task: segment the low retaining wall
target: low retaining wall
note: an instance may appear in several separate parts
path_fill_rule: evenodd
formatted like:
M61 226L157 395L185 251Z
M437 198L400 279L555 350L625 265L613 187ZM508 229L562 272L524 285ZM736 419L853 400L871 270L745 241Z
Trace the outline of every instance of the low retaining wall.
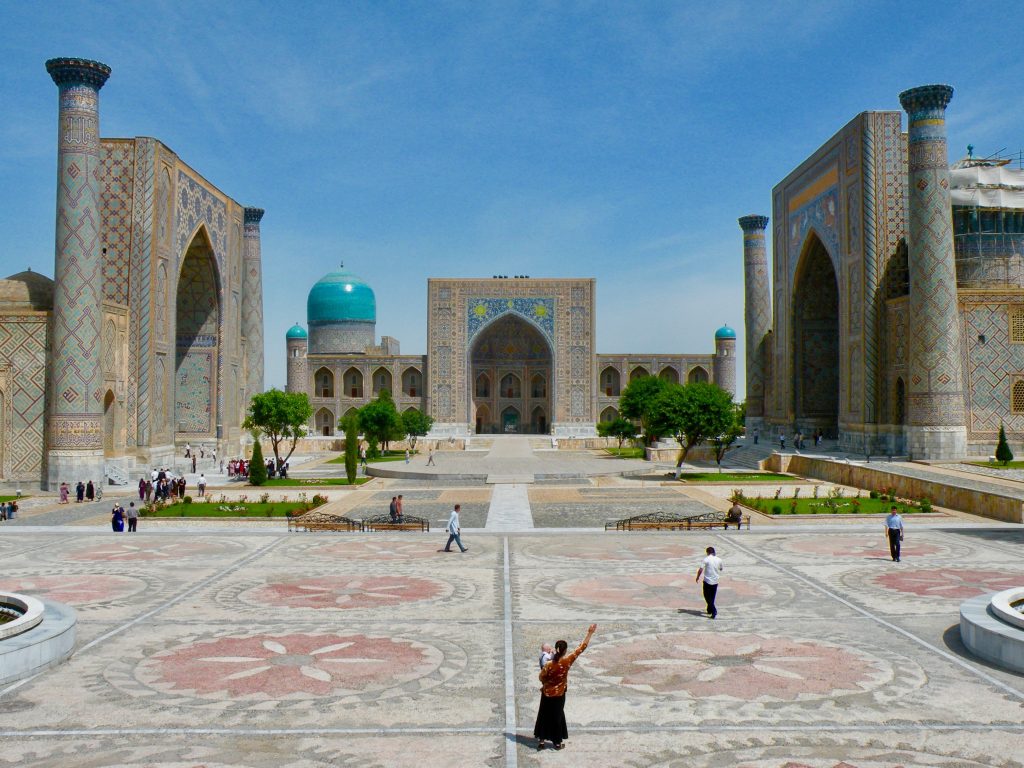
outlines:
M69 658L74 648L76 633L76 616L74 610L63 604L47 601L41 623L31 629L0 641L0 685L28 677Z
M991 600L999 595L986 594L967 600L960 607L960 633L964 644L970 652L1002 668L1011 670L1018 673L1024 673L1024 629L1001 621L992 611Z
M859 464L849 464L804 456L774 453L762 463L766 470L791 473L836 484L871 490L892 488L898 496L918 500L926 497L935 505L1012 523L1024 523L1024 500L994 491L972 489L931 479L915 478Z
M667 448L646 448L646 454L647 460L657 462L669 462L674 463L678 461L678 457L681 449L677 447L669 447ZM688 463L696 461L713 462L715 461L714 451L713 447L706 445L700 445L693 448L687 453L686 462Z

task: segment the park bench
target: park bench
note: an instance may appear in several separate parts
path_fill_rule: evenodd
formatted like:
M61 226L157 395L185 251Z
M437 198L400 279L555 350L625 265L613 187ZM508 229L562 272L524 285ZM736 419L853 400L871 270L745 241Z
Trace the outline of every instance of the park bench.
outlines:
M430 531L430 525L427 519L404 514L400 522L394 522L389 515L380 515L362 519L362 531L367 532L396 531Z
M750 515L741 515L739 522L727 519L725 513L715 512L686 516L658 511L606 523L605 530L629 531L640 530L694 530L720 528L726 529L730 526L741 528L745 525L749 531L751 520Z
M289 532L303 530L308 532L319 531L344 531L349 532L362 530L360 521L337 515L328 515L314 511L300 516L289 515L287 520Z

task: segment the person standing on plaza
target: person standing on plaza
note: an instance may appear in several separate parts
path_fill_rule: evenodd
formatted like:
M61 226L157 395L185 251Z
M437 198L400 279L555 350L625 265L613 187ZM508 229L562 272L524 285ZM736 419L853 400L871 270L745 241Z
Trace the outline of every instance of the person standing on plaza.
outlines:
M153 481L147 478L145 486L145 503L148 504L151 502L153 493Z
M191 458L192 473L195 474L196 470L196 459L195 455L192 455Z
M80 503L84 501L85 488L85 484L80 480L76 485L76 503Z
M137 526L139 514L134 502L131 502L127 511L128 532L137 532Z
M398 522L398 496L393 496L391 501L389 505L389 514L391 522L394 523Z
M901 556L901 543L904 537L904 525L901 517L898 513L898 509L896 505L892 505L888 515L885 520L885 531L889 545L891 557L894 562L900 562Z
M123 508L119 503L115 502L112 509L112 515L111 522L113 532L117 533L124 532L124 525L125 513Z
M95 487L91 479L87 484L85 490L85 495L87 500L91 502L95 499Z
M144 477L140 477L138 487L138 491L139 501L141 502L145 499L146 491L146 481Z
M200 473L197 483L198 493L199 497L204 497L207 483L204 473Z
M714 547L706 547L706 555L697 573L695 581L700 582L703 575L703 594L707 608L707 614L714 620L717 616L717 608L715 602L721 573L724 569L723 561L716 554Z
M60 499L60 504L67 504L69 495L69 488L66 482L62 482L59 489Z
M409 465L410 461L410 453L408 448L406 448L405 451L405 464Z
M567 644L565 640L558 640L555 645L555 652L550 662L544 665L539 676L542 688L542 694L534 729L534 736L538 740L537 749L543 749L545 741L551 741L554 749L559 750L564 747L563 740L568 738L564 709L569 670L576 659L585 651L597 628L597 624L591 624L583 641L572 653L567 654Z
M461 504L456 504L451 513L446 529L449 534L449 538L443 550L450 553L450 546L453 541L457 544L462 552L466 552L468 548L463 545L460 538L461 530L459 516L461 508Z
M184 457L187 458L191 458L191 447L189 443L186 443Z

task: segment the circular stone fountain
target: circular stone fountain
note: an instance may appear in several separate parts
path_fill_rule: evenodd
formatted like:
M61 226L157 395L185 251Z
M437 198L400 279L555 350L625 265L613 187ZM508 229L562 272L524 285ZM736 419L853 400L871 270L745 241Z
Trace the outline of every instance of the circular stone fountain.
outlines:
M974 654L1002 668L1024 674L1024 587L1017 587L993 594L982 595L966 601L960 607L960 633L965 646Z
M74 649L76 617L73 609L60 603L46 602L21 594L0 592L0 686L35 674L68 658Z

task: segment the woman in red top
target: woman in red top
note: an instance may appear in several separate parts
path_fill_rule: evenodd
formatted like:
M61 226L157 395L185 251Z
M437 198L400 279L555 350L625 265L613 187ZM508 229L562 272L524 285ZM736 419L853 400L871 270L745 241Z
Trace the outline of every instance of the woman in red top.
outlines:
M533 735L538 739L537 749L544 749L544 741L551 741L555 749L563 749L563 740L568 737L566 722L564 714L564 705L569 669L576 659L587 647L598 625L593 624L589 627L585 640L570 654L566 654L567 644L563 639L556 642L554 656L539 673L542 686L542 695Z

